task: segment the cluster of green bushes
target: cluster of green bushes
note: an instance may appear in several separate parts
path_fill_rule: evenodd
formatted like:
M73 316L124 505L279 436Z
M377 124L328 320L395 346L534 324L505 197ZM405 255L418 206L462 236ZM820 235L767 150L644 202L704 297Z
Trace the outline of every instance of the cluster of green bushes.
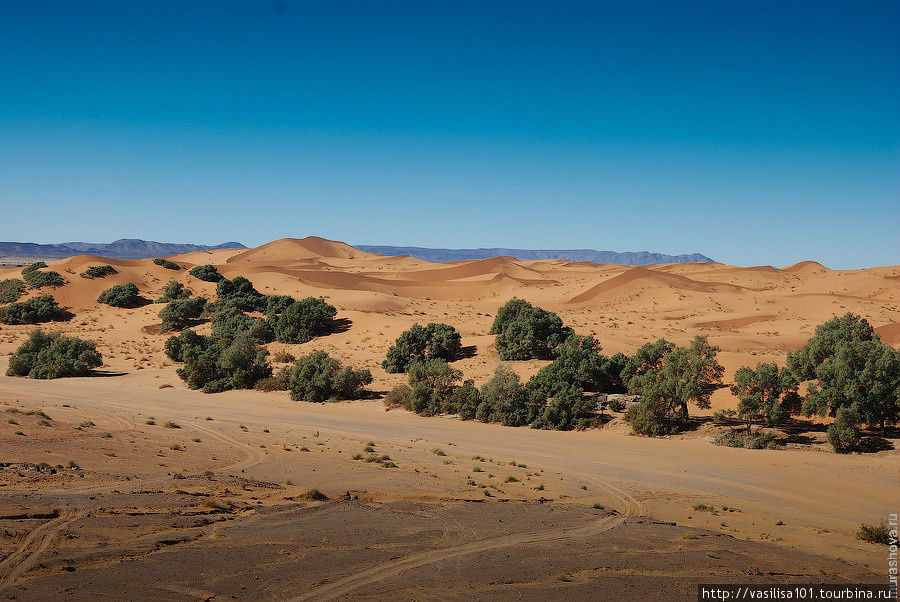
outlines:
M0 304L13 303L26 293L25 283L22 280L14 278L0 281Z
M572 334L572 329L564 326L562 321L557 314L532 306L529 302L519 299L512 299L500 308L489 333L497 335L496 344L501 360L546 359L550 357L552 350Z
M100 266L91 266L78 275L82 277L90 279L97 278L102 278L117 273L117 270L110 265L104 265Z
M366 381L358 371L343 369L336 370L334 383L324 376L328 370L320 371L317 382L306 389L301 385L303 378L280 374L274 377L266 358L268 352L258 345L276 340L288 343L304 343L330 330L337 309L321 300L312 297L298 301L288 296L269 296L259 293L247 278L239 277L232 280L220 279L217 284L217 300L207 305L205 298L194 298L179 285L172 283L166 287L164 298L174 297L160 313L163 330L181 330L201 316L210 316L213 331L208 338L188 330L170 338L166 347L169 358L185 364L177 373L191 387L213 392L234 388L251 388L258 384L266 389L288 388L302 399L324 395L350 396L362 386L371 382L371 374ZM263 317L250 315L246 312L263 313ZM320 368L326 364L316 355Z
M62 286L66 283L64 279L58 272L52 271L39 271L43 268L49 267L45 262L37 262L27 267L22 270L22 275L29 288L58 287Z
M0 322L11 325L37 324L61 319L65 317L65 313L57 304L54 298L50 295L43 295L20 302L16 302L0 309Z
M381 365L388 373L397 373L406 372L411 364L429 359L441 359L449 362L455 360L461 351L461 337L457 330L451 326L444 324L430 323L424 327L416 323L398 337L394 345L389 348L386 358Z
M297 360L287 371L287 388L290 392L291 399L299 401L322 402L334 399L358 399L365 395L365 386L371 383L373 379L370 370L356 370L351 366L343 366L339 360L331 357L324 351L316 351Z
M154 258L154 264L171 270L181 270L180 266L174 262L164 258Z
M196 266L189 271L189 274L201 280L215 283L221 281L224 277L219 272L215 266L207 264Z
M27 341L22 344L10 358L7 376L25 376L37 379L51 379L64 377L88 375L93 368L99 367L102 363L102 359L93 342L71 337L62 336L58 333L46 333L39 329L31 332Z
M134 308L142 305L144 301L140 294L137 286L133 283L126 283L128 284L116 285L102 292L98 298L98 302L106 304L113 307L126 308Z

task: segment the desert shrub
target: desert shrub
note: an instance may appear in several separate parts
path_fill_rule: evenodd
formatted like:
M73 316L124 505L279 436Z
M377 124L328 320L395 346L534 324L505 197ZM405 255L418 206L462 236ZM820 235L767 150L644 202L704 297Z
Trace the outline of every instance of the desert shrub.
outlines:
M586 397L580 388L573 385L558 391L548 401L543 398L531 399L531 406L536 410L543 404L543 411L530 423L532 427L555 430L569 430L575 428L586 428L595 416L596 403L592 398Z
M839 347L847 343L877 339L878 337L870 323L864 318L848 312L842 316L834 318L816 327L814 336L810 338L804 346L794 352L788 354L788 365L798 378L804 381L816 379L818 367L835 355Z
M555 357L553 362L543 368L529 380L528 386L530 393L550 399L559 392L575 387L583 391L614 392L621 391L620 358L607 358L600 353L601 347L599 342L591 336L572 335L552 351Z
M481 403L481 397L479 389L475 386L473 379L466 379L463 384L454 391L451 397L450 404L452 411L459 415L462 420L470 420L475 418L479 404Z
M274 332L278 341L286 343L305 343L316 337L327 333L330 329L336 312L335 308L320 298L309 297L299 301L295 302L286 307L280 314L274 324Z
M279 315L297 300L292 297L285 295L269 295L264 297L265 307L261 309L266 315L270 319Z
M299 401L321 402L331 399L358 399L364 395L364 387L372 382L372 374L367 370L355 370L351 367L342 367L341 362L322 351L316 351L297 360L292 369L289 384L292 399Z
M232 280L225 278L220 279L216 287L217 297L217 305L232 307L245 311L261 311L265 309L266 305L266 301L263 295L256 290L251 281L242 276L238 276Z
M661 436L673 434L679 431L682 425L678 418L671 415L666 405L650 399L644 399L639 403L631 406L626 413L625 420L629 423L636 434L647 436Z
M483 384L480 393L481 400L476 411L476 418L483 422L498 422L507 426L520 426L532 423L543 410L545 400L536 405L530 403L531 399L527 390L521 383L518 376L506 366L500 365L496 370L493 376Z
M272 357L273 361L277 363L291 363L295 362L297 358L292 354L285 351L275 353Z
M190 325L192 321L198 319L202 314L207 301L204 297L201 297L178 299L169 302L159 313L162 322L160 331L164 332L183 329Z
M13 278L0 281L0 304L4 304L16 302L19 298L25 294L26 290L24 282L22 280Z
M454 369L443 359L434 358L415 362L407 369L409 385L412 391L412 397L410 409L420 415L432 416L453 410L452 405L452 397L463 374L458 370Z
M254 388L263 392L280 391L284 391L289 390L290 384L291 368L286 366L281 368L277 373L272 376L264 378L258 381Z
M110 265L103 265L99 266L91 266L81 273L80 276L89 279L106 277L106 276L118 273L117 270Z
M116 285L102 292L97 301L114 307L127 308L134 308L139 306L143 299L140 297L138 288L133 282L121 285Z
M428 359L442 359L449 362L456 359L461 349L461 336L452 326L436 323L430 323L424 327L416 323L397 338L394 345L390 347L382 366L388 373L396 373L405 372L411 363Z
M189 271L189 274L203 281L216 283L224 279L215 266L207 264L196 266Z
M260 347L246 334L242 334L231 340L220 339L198 335L189 329L176 336L170 337L166 344L166 354L175 361L183 362L184 366L177 370L178 375L191 389L201 389L208 394L233 389L248 389L264 378L271 376L272 371L266 360L268 353L265 349Z
M51 295L43 295L20 302L16 302L0 309L0 322L11 325L34 324L52 321L63 318L64 313Z
M166 303L177 300L189 298L192 294L192 291L186 288L182 283L175 281L170 281L165 287L162 296L156 301L160 303Z
M891 534L891 530L887 524L883 522L881 524L873 525L863 523L856 534L856 538L862 541L876 544L887 545L891 545L893 539Z
M564 326L557 314L533 306L525 300L512 299L499 310L490 332L497 335L496 344L502 360L544 359L549 357L553 349L572 334L572 330Z
M769 432L753 432L729 430L716 436L712 442L716 445L736 448L755 449L772 449L777 447L777 443L775 435Z
M235 307L225 307L212 314L212 334L216 338L230 341L241 334L247 334L259 343L271 342L274 338L274 332L266 319L252 317Z
M27 267L22 270L22 275L29 288L58 287L65 285L65 280L58 272L52 271L40 271L40 269L48 267L45 262L37 262Z
M181 269L179 265L172 261L164 258L155 258L153 262L156 265L172 270L179 270Z
M856 412L850 406L842 406L837 411L834 423L827 430L827 437L829 442L837 453L847 453L853 451L858 447L860 440L860 432L858 428L859 418Z
M22 344L10 358L7 376L26 376L37 379L51 379L74 376L83 376L102 364L102 359L93 342L71 337L62 336L58 333L46 333L39 329L31 332L27 341Z
M413 393L411 387L405 384L395 386L384 398L383 402L388 409L401 408L412 411L413 403Z

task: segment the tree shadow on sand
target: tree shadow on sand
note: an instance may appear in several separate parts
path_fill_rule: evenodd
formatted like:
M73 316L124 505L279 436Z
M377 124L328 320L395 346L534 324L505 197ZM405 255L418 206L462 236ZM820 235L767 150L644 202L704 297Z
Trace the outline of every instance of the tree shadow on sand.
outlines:
M337 318L332 320L332 321L327 334L337 334L345 332L349 330L352 325L352 320L345 318Z

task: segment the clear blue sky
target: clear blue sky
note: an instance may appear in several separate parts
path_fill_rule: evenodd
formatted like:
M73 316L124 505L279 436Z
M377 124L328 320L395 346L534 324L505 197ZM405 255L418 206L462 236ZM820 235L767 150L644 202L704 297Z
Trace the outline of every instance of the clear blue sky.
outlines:
M120 237L203 243L237 240L250 245L285 236L319 235L355 243L458 247L487 246L700 252L729 263L783 265L809 257L836 268L900 264L900 6L897 2L674 2L473 2L385 1L253 2L0 0L0 240L107 242Z

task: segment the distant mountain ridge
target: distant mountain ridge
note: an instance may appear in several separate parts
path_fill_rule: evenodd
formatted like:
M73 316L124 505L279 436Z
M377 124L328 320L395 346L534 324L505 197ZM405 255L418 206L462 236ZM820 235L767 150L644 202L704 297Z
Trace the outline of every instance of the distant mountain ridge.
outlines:
M371 245L353 245L359 250L374 253L389 255L407 255L427 261L440 262L461 260L482 259L498 256L510 256L520 260L536 260L557 259L598 263L606 263L636 266L669 263L712 263L716 261L699 253L672 255L646 251L630 252L602 251L587 249L557 250L537 250L497 248L451 249Z
M215 246L147 241L139 239L120 239L109 243L68 242L57 244L42 244L22 242L0 242L0 256L49 257L66 257L76 255L89 254L121 259L140 259L201 251L207 251L225 248L247 248L243 244L236 242L227 242Z

